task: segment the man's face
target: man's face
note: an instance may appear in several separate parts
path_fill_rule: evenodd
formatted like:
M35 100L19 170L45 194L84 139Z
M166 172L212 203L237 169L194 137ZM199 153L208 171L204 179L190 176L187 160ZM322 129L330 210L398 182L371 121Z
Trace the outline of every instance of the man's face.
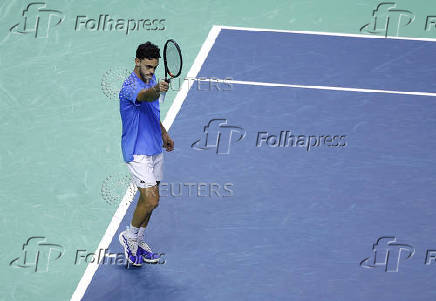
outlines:
M140 75L141 75L142 79L146 81L147 82L152 78L159 63L159 59L156 58L150 59L145 58L140 60L141 59L136 58L135 61L136 67L138 67Z

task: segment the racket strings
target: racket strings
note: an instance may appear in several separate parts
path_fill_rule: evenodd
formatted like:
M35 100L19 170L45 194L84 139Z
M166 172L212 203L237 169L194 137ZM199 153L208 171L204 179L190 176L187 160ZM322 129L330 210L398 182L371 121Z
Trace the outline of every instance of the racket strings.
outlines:
M166 52L166 64L168 73L171 77L175 77L176 76L180 73L182 65L181 55L177 47L172 43L168 43L167 45Z

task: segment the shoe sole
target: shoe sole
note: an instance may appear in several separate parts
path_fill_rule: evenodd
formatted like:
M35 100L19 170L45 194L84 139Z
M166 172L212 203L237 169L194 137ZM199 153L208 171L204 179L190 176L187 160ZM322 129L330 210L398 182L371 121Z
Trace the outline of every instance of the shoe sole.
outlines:
M155 259L151 260L147 259L143 256L143 261L148 264L155 264L159 262L160 258Z
M150 264L154 264L159 263L160 257L160 256L159 254L159 258L153 259L147 259L145 255L141 255L144 262L145 263ZM155 252L154 254L156 254Z

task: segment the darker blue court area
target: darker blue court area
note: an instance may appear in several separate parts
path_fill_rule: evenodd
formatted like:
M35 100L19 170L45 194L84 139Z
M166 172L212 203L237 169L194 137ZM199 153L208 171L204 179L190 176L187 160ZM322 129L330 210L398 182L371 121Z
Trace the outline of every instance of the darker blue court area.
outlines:
M155 250L166 253L166 263L125 270L123 266L100 265L83 300L283 300L307 301L332 300L428 301L436 298L433 281L436 276L436 248L434 199L436 194L436 98L432 97L241 85L233 85L230 90L205 90L193 85L170 130L176 146L174 152L165 154L165 182L172 184L167 186L149 224L147 240ZM435 91L430 75L434 69L429 62L435 43L414 41L333 37L312 35L222 30L198 76L232 77L239 80L413 91ZM110 246L110 252L121 252L117 234L129 224L135 204L133 202ZM251 43L249 56L237 50L242 40ZM282 54L271 57L268 43L276 50L282 45ZM267 60L258 65L260 57Z
M436 50L436 43L423 41L391 39L360 38L293 33L271 32L263 32L223 29L209 54L207 62L201 70L198 77L232 78L234 80L305 85L339 86L341 87L405 91L436 92L436 84L434 80L434 75L436 71L436 62L432 58Z

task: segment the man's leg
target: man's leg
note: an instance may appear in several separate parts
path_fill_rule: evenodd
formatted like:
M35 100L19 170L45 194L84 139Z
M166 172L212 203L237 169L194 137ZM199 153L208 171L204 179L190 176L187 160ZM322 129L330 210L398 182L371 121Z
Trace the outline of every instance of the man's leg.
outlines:
M153 210L158 206L159 198L159 191L158 185L148 188L138 188L140 191L140 196L137 207L136 207L132 221L132 226L134 227L139 224L135 223L143 218L137 235L138 251L144 261L148 263L155 263L159 262L159 254L153 252L148 244L144 240L144 232L147 225L151 216Z
M152 213L152 209L146 216L144 220L140 226L139 234L139 238L140 236L142 239L143 232L147 226L148 223ZM158 195L157 203L158 205L159 199L159 192L158 188L160 183L160 181L157 181L157 197Z
M142 155L134 155L134 161L126 163L132 176L132 181L138 188L140 195L130 225L128 229L120 233L119 239L121 244L124 248L126 256L132 264L140 265L144 261L148 263L154 263L159 260L159 256L151 251L150 247L143 241L143 234L151 215L152 211L158 206L159 198L158 182L156 180L156 175L161 176L161 169L162 165L153 164L153 159L157 157ZM159 173L155 171L156 167L160 168Z
M158 186L157 185L147 188L143 188L137 187L140 191L140 196L131 222L132 226L137 228L142 227L146 227L150 218L152 211L158 206L159 200L159 193Z
M153 210L158 206L159 194L158 185L151 186L153 187L144 188L138 187L140 194L137 205L134 212L130 227L125 231L121 232L119 238L120 242L124 248L126 256L132 264L140 266L143 261L153 263L159 261L158 256L155 256L152 252L146 253L143 248L149 249L149 247L144 243L142 238L138 239L138 234L141 224L147 220L147 224Z

